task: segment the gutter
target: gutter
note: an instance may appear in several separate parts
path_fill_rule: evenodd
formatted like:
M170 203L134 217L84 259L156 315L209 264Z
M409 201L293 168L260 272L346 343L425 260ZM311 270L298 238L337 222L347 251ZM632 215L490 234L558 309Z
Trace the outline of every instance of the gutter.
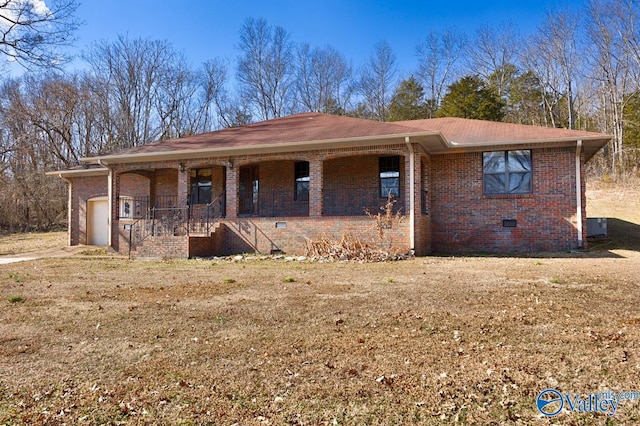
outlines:
M86 163L97 163L105 167L113 164L122 163L145 162L169 160L186 160L200 158L207 156L214 157L271 153L288 153L300 151L312 151L328 149L385 145L392 143L401 143L402 139L410 136L414 138L434 138L438 139L442 147L446 149L446 142L440 132L424 131L419 133L408 133L368 136L312 141L302 141L253 145L234 146L219 144L214 147L198 148L194 149L184 148L179 149L116 154L81 158L80 161Z
M410 169L409 174L409 180L410 192L409 196L410 206L409 215L410 237L410 249L413 253L415 249L415 152L410 142L410 137L406 135L405 142L409 150L409 165Z
M578 248L583 248L583 212L582 205L581 164L582 140L577 140L576 149L576 200L577 208L576 217L577 215Z
M113 169L109 169L108 174L107 180L108 182L107 193L109 209L108 214L108 233L107 244L109 247L113 247L112 235L114 216L114 180L115 178Z

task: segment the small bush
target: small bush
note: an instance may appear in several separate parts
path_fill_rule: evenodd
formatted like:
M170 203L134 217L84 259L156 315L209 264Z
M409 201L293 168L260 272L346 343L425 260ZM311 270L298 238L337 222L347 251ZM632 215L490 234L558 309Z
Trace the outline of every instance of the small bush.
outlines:
M293 277L287 276L289 277L285 277L283 281L288 283L292 283L296 281L295 280Z
M24 298L20 296L14 295L8 298L9 303L20 303L24 301Z
M223 283L235 283L236 281L235 279L231 278L224 278L223 281Z

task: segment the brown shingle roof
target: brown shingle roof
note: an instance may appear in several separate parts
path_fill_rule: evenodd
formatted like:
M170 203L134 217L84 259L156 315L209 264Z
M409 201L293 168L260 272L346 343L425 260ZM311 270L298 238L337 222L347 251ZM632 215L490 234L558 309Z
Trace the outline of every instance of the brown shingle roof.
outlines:
M435 154L463 150L476 150L494 146L528 144L538 144L545 145L562 143L568 145L579 139L586 139L585 150L588 159L611 138L606 135L596 133L458 118L441 118L387 123L356 118L315 113L303 113L252 124L148 144L108 155L85 159L85 161L99 161L106 165L112 162L150 161L163 158L182 159L195 158L199 156L236 155L242 153L301 151L333 147L360 146L378 143L403 143L405 136L410 136L412 142L419 143L428 151Z
M258 146L284 143L307 142L371 137L421 132L426 129L411 129L401 125L342 116L336 116L318 113L303 113L238 127L228 128L216 131L153 143L133 148L119 153L124 154L191 149L200 149L222 147Z
M583 138L598 137L607 139L611 137L598 133L564 129L498 122L452 117L438 118L396 122L403 125L433 131L440 131L447 141L455 145L477 145L507 142L519 142L566 139L574 140Z

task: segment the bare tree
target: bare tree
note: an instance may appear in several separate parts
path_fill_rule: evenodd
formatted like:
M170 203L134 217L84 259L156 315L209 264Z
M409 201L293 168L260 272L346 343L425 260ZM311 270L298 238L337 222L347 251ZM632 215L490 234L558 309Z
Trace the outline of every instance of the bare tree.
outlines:
M296 86L299 99L306 110L327 113L337 113L346 110L353 88L351 77L352 71L342 54L332 47L310 49L309 44L303 43L297 49L297 73Z
M92 46L84 56L91 67L96 80L96 95L104 99L101 119L110 127L108 131L110 143L109 149L121 149L148 143L159 139L164 134L163 123L157 108L160 84L167 85L166 79L174 65L184 60L167 41L157 41L145 39L132 40L121 36L114 42L103 41Z
M0 91L0 125L3 135L3 141L10 148L3 153L3 166L0 172L0 215L9 223L0 223L11 228L35 227L39 229L47 228L58 222L61 213L66 207L63 186L58 182L46 178L44 171L56 168L63 168L72 165L78 157L76 116L79 98L73 79L67 79L58 75L52 74L38 77L32 76L5 81Z
M386 121L388 109L394 89L396 85L395 78L397 72L395 55L387 41L381 41L374 46L374 51L365 67L361 70L358 88L360 93L364 99L366 108L371 118L381 121Z
M590 42L588 51L592 67L591 77L600 96L600 111L604 118L603 123L603 130L613 135L610 156L612 169L616 170L623 155L624 127L624 112L631 93L637 89L639 83L633 78L639 63L635 61L634 54L633 37L636 31L630 27L638 16L638 10L629 2L622 0L592 0L587 7L589 27L587 35Z
M464 37L453 30L449 30L442 33L431 31L424 40L419 43L416 48L416 54L419 59L419 64L418 75L426 89L429 116L434 117L437 110L448 86L456 80L456 68L463 52L465 41Z
M580 19L576 12L565 10L551 10L547 12L545 20L534 35L530 39L522 59L527 66L534 71L547 90L544 100L545 105L548 110L551 123L554 127L558 125L552 109L563 99L566 103L566 110L567 116L566 125L571 129L575 128L575 109L577 81L582 64L581 51L579 40Z
M507 97L509 82L513 75L512 69L517 67L517 55L519 51L520 39L516 26L509 22L498 24L497 29L486 25L482 26L476 31L474 39L467 46L467 65L470 72L481 76L489 86L496 90L497 95L501 97Z
M184 61L179 61L169 65L158 87L158 93L156 97L157 107L163 131L161 139L180 137L190 134L206 132L225 125L221 104L225 104L227 94L226 90L227 68L222 60L209 60L198 70L193 70L186 65Z
M247 18L240 32L240 41L238 48L241 53L238 59L238 66L236 75L241 97L251 108L254 114L260 119L264 120L285 115L294 111L294 95L293 91L294 73L294 55L289 33L281 27L277 26L273 28L263 19Z
M248 123L252 120L247 110L243 108L242 104L237 97L235 97L228 91L228 62L221 59L216 59L205 62L201 72L201 82L203 89L203 102L207 102L207 115L209 123L209 127L221 128L222 127L232 127Z
M15 61L27 68L36 67L60 67L68 58L60 52L58 48L69 45L74 41L73 34L80 24L74 17L75 12L78 6L76 0L58 0L48 1L49 5L42 0L0 0L0 54L4 55L9 61Z

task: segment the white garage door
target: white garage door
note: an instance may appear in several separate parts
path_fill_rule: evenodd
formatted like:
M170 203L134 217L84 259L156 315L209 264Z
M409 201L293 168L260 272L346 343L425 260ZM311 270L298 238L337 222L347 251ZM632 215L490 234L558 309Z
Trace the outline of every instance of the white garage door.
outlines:
M105 197L102 197L93 199L87 201L87 244L92 245L107 245L109 228L108 223L108 212L109 208L108 199Z

